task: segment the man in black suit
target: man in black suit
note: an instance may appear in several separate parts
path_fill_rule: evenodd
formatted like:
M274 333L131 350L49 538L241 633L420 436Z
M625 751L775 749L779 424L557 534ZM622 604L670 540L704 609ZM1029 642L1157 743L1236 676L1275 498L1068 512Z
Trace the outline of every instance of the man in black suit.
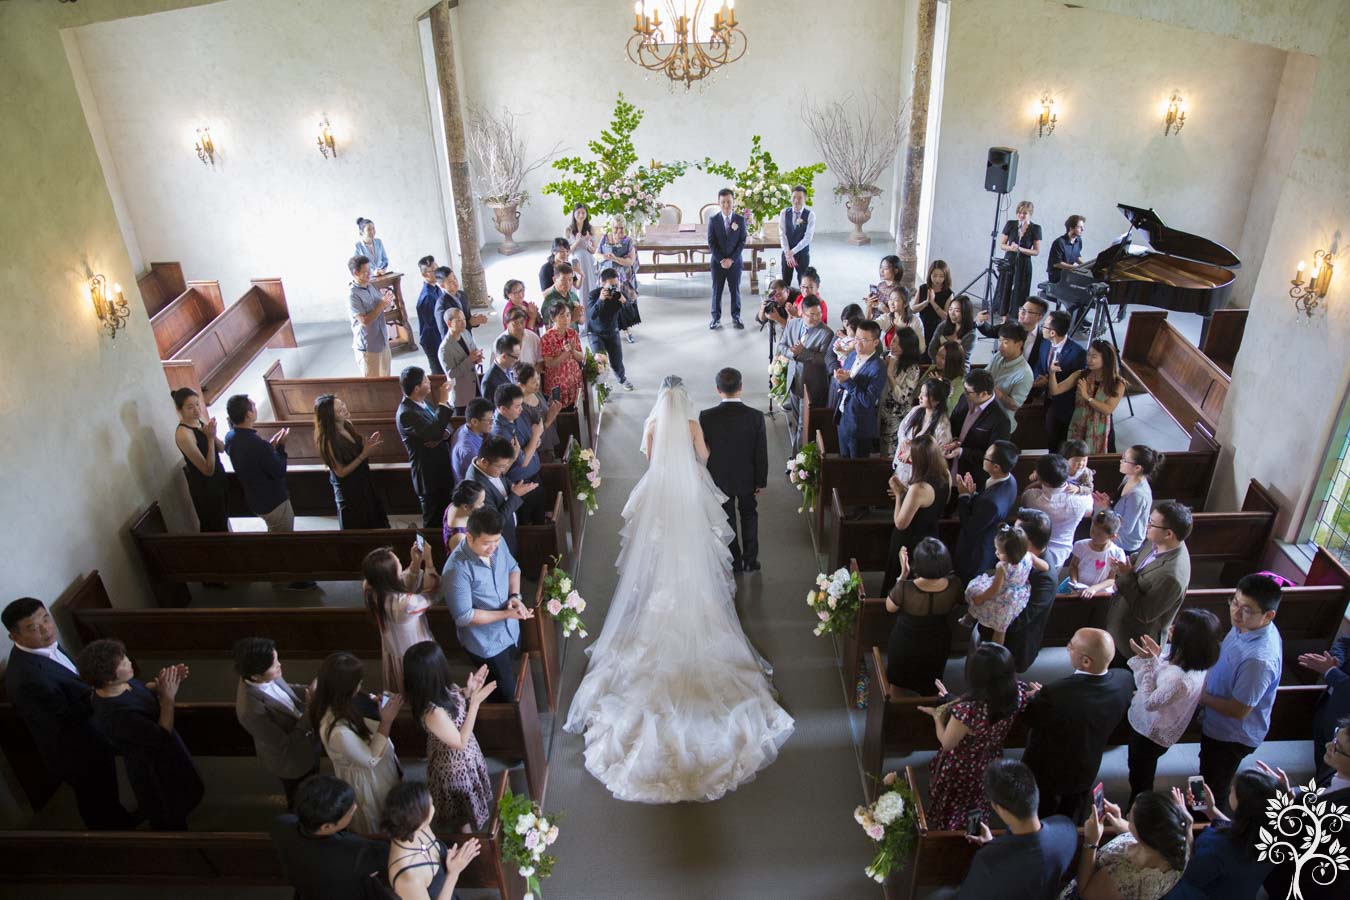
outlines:
M514 384L513 370L520 357L520 339L504 331L495 341L493 362L484 373L480 386L480 396L494 403L497 389L503 385Z
M388 864L388 844L345 831L357 810L355 791L347 783L332 775L320 774L309 777L298 787L295 803L295 813L278 816L269 831L285 878L294 887L296 900L365 900L371 875Z
M975 369L965 378L963 395L958 402L951 418L951 430L955 439L942 448L947 458L956 460L955 475L970 475L977 486L982 489L988 476L983 467L983 461L987 448L996 441L1007 441L1011 435L1011 427L1009 419L995 399L993 378L985 369Z
M1043 687L1034 697L1023 714L1031 728L1023 760L1035 774L1041 790L1040 816L1064 814L1077 824L1083 821L1106 743L1127 712L1135 686L1131 671L1109 668L1115 653L1114 641L1105 630L1084 627L1075 633L1068 646L1073 674Z
M410 366L401 371L400 382L405 396L397 410L396 427L409 456L413 486L419 498L423 515L423 528L440 528L455 482L450 453L453 410L444 404L433 406L427 402L432 390L430 381L424 370L416 366Z
M715 484L729 498L724 505L733 536L730 546L733 559L733 571L758 572L757 495L767 484L767 442L763 414L741 402L742 374L734 368L724 368L716 374L716 389L721 399L720 405L701 411L699 420L710 454L707 465ZM737 508L740 516L740 541L736 536Z
M491 434L484 437L477 456L469 468L466 478L482 485L485 491L484 506L496 510L501 516L503 521L501 535L513 556L518 556L517 512L523 506L525 495L539 488L539 482L513 482L506 474L517 459L517 447L500 435Z
M719 330L722 310L721 300L724 286L730 288L732 321L735 328L742 329L740 297L740 284L742 272L742 254L747 238L744 216L733 212L733 190L724 187L717 196L721 211L712 215L707 225L707 239L711 257L711 268L713 287L710 330Z
M970 474L959 476L954 483L958 492L958 515L960 529L953 557L955 571L966 581L994 566L996 561L994 538L1000 526L1005 524L1016 505L1018 494L1017 483L1011 472L1019 456L1018 447L1005 440L999 440L988 447L983 458L985 485L980 489ZM1007 421L1001 411L995 410L995 414Z
M1048 315L1041 329L1038 350L1033 353L1031 364L1035 379L1033 387L1048 390L1048 373L1053 369L1058 379L1065 379L1073 372L1086 368L1086 349L1069 339L1070 317L1067 312L1056 310ZM1062 442L1066 440L1075 405L1076 390L1067 390L1060 394L1046 397L1044 422L1051 452L1059 453Z
M1041 648L1045 628L1057 594L1056 572L1042 572L1034 568L1029 576L1030 598L1027 605L1008 627L1004 644L1013 655L1017 672L1024 672L1034 663ZM1027 539L1028 553L1042 559L1051 536L1052 528L1048 514L1036 509L1022 508L1017 511L1016 527L1021 528Z
M9 700L28 729L40 755L52 776L74 788L78 810L86 826L92 830L128 830L135 827L134 819L119 802L114 752L92 723L91 687L80 679L72 659L58 646L56 626L44 604L35 598L20 598L7 605L0 616L14 646L4 672Z

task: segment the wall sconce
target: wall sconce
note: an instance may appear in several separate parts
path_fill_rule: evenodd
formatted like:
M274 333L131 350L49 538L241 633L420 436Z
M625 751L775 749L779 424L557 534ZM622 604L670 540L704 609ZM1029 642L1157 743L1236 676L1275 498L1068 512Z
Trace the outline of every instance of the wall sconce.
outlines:
M125 326L130 313L120 285L114 282L110 296L106 279L102 274L96 274L89 281L87 287L88 293L101 328L107 332L110 338L115 339L117 331Z
M324 158L328 158L330 153L335 160L337 156L336 145L331 126L326 116L319 123L319 130L317 140L317 144Z
M1040 110L1038 118L1038 139L1052 134L1056 126L1058 117L1055 106L1055 102L1048 92L1040 99Z
M1164 113L1165 136L1177 133L1183 128L1186 121L1186 103L1178 92L1174 91L1167 102Z
M202 163L214 166L214 157L215 149L210 135L209 126L204 126L196 129L196 139L194 148L199 159Z
M1294 301L1296 310L1302 312L1310 318L1328 292L1333 270L1332 254L1325 250L1317 250L1314 255L1313 269L1310 277L1305 282L1304 273L1306 265L1305 261L1300 260L1289 294Z

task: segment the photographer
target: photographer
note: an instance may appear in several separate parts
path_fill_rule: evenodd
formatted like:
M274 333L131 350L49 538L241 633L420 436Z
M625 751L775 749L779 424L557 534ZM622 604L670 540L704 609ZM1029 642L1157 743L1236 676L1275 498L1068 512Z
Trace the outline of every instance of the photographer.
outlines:
M622 345L620 340L621 312L628 301L620 288L618 272L613 268L606 268L601 273L601 285L591 291L587 307L589 342L594 353L606 353L615 376L626 390L634 390L633 385L626 379L622 353Z
M788 286L784 280L776 279L769 284L767 296L755 318L762 327L772 321L778 328L785 328L790 318L800 315L796 305L801 296L799 291Z

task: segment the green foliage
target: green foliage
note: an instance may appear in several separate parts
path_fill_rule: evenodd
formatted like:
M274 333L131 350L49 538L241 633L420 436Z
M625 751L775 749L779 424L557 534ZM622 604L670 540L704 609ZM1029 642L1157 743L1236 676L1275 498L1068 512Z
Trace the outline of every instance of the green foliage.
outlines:
M549 821L541 808L526 795L514 795L508 787L499 804L498 812L502 825L502 855L504 861L516 867L527 883L528 888L537 897L541 895L540 879L549 877L558 859L544 850L557 839L556 824Z
M758 226L765 224L790 204L792 187L799 184L805 187L808 205L814 198L814 177L827 171L824 162L782 170L762 144L762 136L754 134L748 163L744 169L738 169L730 162L718 162L706 157L699 168L732 181L735 194L734 204Z

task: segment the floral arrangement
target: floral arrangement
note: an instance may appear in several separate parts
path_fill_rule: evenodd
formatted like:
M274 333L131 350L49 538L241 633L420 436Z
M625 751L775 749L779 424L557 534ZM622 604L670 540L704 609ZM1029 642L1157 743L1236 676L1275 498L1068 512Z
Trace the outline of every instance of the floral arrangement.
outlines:
M587 630L579 615L586 609L586 602L573 587L572 581L560 566L560 557L555 556L542 585L542 589L546 609L553 618L561 623L564 637L569 637L574 633L579 633L580 638L587 638Z
M638 157L632 139L644 116L643 112L628 101L619 93L610 125L586 145L595 159L584 160L579 156L564 157L554 161L552 167L567 176L542 186L541 193L561 196L564 213L569 213L578 204L585 204L593 218L619 215L634 223L657 220L660 193L686 171L689 164L682 161L659 163L654 161L650 166L637 165Z
M612 390L609 384L602 382L595 385L598 408L602 410L611 394Z
M813 181L815 176L826 171L825 163L817 163L785 171L781 170L768 151L763 149L761 136L753 135L749 163L744 169L737 170L730 162L717 163L707 157L699 168L731 180L735 194L734 203L754 224L755 229L761 227L770 221L791 203L791 189L799 183L806 188L808 204L813 196Z
M830 576L823 574L818 575L815 585L808 593L807 602L820 620L814 628L814 635L821 636L831 633L842 633L848 630L856 617L861 601L861 579L858 573L842 567Z
M813 511L817 496L820 466L818 446L812 442L802 447L800 452L788 460L787 473L791 482L802 494L802 505L798 507L798 512Z
M788 361L786 357L779 355L768 365L768 372L770 377L769 394L770 399L782 406L786 404L788 395L788 383L787 379Z
M882 779L883 791L870 806L858 806L854 812L854 819L878 846L877 854L865 870L866 874L878 883L884 882L887 876L899 867L912 850L917 834L917 826L914 805L908 790L898 784L897 772L890 772Z
M498 810L503 826L502 854L505 861L518 869L520 875L526 879L528 889L536 897L541 896L540 879L549 877L557 859L544 851L558 839L559 833L557 825L550 822L539 806L526 795L514 795L508 788L500 801Z
M580 449L569 453L567 457L570 477L576 493L577 500L583 503L588 515L593 515L598 506L597 491L602 482L600 475L600 462L591 449Z
M610 370L609 361L606 353L593 353L590 349L586 349L581 369L584 382L588 385L594 385L603 374Z

